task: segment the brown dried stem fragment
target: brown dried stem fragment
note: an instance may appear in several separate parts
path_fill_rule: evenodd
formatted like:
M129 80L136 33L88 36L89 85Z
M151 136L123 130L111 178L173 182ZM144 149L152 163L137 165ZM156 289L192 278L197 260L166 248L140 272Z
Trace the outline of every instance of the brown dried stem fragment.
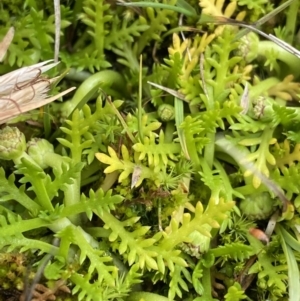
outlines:
M65 281L63 280L58 280L55 284L53 288L49 288L45 286L42 284L36 284L32 293L32 297L31 301L49 301L56 300L56 295L58 292L71 293L70 289L65 285ZM23 292L20 297L18 301L25 301L26 297Z

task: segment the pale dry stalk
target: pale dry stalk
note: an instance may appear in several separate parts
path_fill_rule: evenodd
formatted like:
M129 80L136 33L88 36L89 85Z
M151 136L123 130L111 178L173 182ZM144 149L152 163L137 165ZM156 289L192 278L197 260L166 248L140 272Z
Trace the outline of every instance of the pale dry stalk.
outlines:
M55 66L59 63L53 63L53 60L49 60L30 66L21 68L4 75L0 76L0 125L19 115L22 113L38 108L47 104L59 98L76 88L73 87L54 96L48 97L48 93L50 89L51 84L55 82L58 78L49 79L42 74ZM13 31L11 28L0 44L0 56L5 54L10 42L12 39Z

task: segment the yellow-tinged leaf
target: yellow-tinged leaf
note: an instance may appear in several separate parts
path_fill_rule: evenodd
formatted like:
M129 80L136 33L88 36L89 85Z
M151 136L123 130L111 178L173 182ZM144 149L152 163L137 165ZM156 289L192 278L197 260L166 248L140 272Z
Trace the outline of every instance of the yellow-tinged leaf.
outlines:
M170 272L174 272L174 264L172 260L171 259L167 259L167 265L170 271Z
M101 153L96 153L95 155L96 157L100 162L108 164L111 160L111 158L105 154Z
M118 158L116 153L112 147L108 146L108 152L110 156L110 157L114 158Z
M244 173L244 177L250 177L248 176L252 175L253 172L250 170L246 170Z
M183 267L187 267L188 266L187 262L181 257L179 256L177 257L172 257L173 262L178 265Z
M242 11L238 13L236 17L236 20L240 21L244 20L246 16L246 12L244 11Z
M120 183L124 180L127 179L132 171L130 170L124 170L120 175L118 180Z
M151 7L147 7L146 10L148 16L151 20L155 19L155 12L153 8Z
M276 164L276 160L274 156L270 153L268 151L266 158L267 162L272 165L275 165Z
M215 220L211 220L213 221L209 222L210 226L213 228L220 228L220 224Z
M211 233L205 229L203 228L202 228L198 230L201 234L209 238L211 238Z
M152 246L153 246L156 241L157 240L150 238L152 239L146 239L144 240L140 243L139 244L140 247L145 248Z
M184 207L188 209L189 211L194 213L195 212L195 208L190 202L186 202L184 205Z
M198 214L202 214L203 212L203 206L201 202L198 202L196 206L196 208L195 213Z
M178 48L179 50L181 43L181 41L178 35L179 34L174 33L173 36L173 48L169 48L169 53L172 54L175 53ZM172 53L171 52L170 50L172 49ZM174 49L175 51L173 51Z
M232 1L234 2L229 3L226 8L224 13L224 17L225 16L229 18L235 13L237 4L236 1Z
M153 237L152 237L155 241L159 241L163 235L164 232L157 232L156 235L155 233Z
M127 248L128 244L127 246L127 241L123 240L122 240L121 244L119 246L118 251L119 249L119 254L121 254L121 255L126 252Z
M140 220L141 217L137 216L135 216L130 218L129 218L126 220L122 222L123 226L125 227L129 227L133 225ZM146 227L146 226L143 228L150 229L150 227Z
M176 220L172 218L171 220L171 224L170 224L172 232L173 232L177 231L178 227L179 226L177 221Z
M295 209L294 205L289 202L287 206L287 208L282 214L282 215L278 221L285 220L290 220L294 217Z
M118 233L114 232L112 232L109 236L109 241L113 242L114 241L118 238Z
M159 272L164 275L165 271L165 264L162 256L160 254L157 258L157 263Z
M104 171L104 173L111 173L117 170L117 168L116 167L112 165L113 166L108 166Z
M188 213L187 213L183 214L182 224L183 223L184 224L188 224L191 220L191 215Z
M148 267L154 270L158 270L158 267L156 261L152 258L148 256L147 257L146 255L145 260L147 267Z
M139 262L140 269L141 268L142 270L145 266L145 254L140 254L139 259L138 263Z
M257 145L261 143L261 137L257 137L259 138L253 138L243 139L237 143L240 145L249 146L252 146Z
M122 145L121 150L123 159L125 160L129 160L129 156L130 158L128 150L125 145Z
M252 183L254 188L257 189L261 184L261 179L258 177L254 175L253 178Z
M147 153L143 152L141 153L140 154L139 159L140 161L144 160L145 156L146 158L146 154ZM137 149L134 150L139 151Z
M128 257L128 264L131 265L135 262L136 257L136 253L135 249L132 249L129 254Z

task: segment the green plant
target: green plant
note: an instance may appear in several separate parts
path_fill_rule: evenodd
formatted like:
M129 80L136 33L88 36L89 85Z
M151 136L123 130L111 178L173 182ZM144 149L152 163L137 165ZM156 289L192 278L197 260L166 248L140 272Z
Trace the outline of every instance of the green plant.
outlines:
M179 0L175 1L122 3L115 5L112 1L77 0L62 4L62 48L59 56L63 64L73 70L62 85L67 87L71 81L83 81L70 100L55 104L46 109L54 122L34 113L13 120L11 126L1 130L0 153L2 167L0 171L0 247L6 259L0 261L0 271L8 271L7 263L13 262L12 252L23 252L25 262L16 261L8 276L0 273L1 289L23 289L29 259L35 262L30 277L62 300L195 300L297 300L299 271L299 162L299 111L292 101L299 100L299 85L298 58L251 33L238 40L239 30L233 26L203 24L207 13L216 21L229 17L238 20L254 21L273 11L273 1L234 1L227 4L216 1ZM1 4L4 15L0 36L14 23L17 34L0 70L4 73L19 66L51 58L53 54L54 9L33 0L27 0L22 11L18 2ZM295 30L299 24L294 11L298 6L294 2L289 9L285 24L276 20L276 35L290 42L295 40ZM31 130L25 137L22 131L24 122L34 117L33 125L45 124L45 131L40 130L37 138ZM68 285L72 291L73 297L53 288L58 282ZM250 229L259 229L269 239L261 240ZM268 226L275 220L275 233ZM262 29L269 31L267 23Z

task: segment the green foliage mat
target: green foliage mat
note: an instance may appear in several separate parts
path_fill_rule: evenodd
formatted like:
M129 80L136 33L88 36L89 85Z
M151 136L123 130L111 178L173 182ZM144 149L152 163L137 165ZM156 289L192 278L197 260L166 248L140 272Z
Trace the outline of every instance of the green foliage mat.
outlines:
M212 24L225 18L252 23L267 15L271 16L279 1L261 1L170 0L131 3L99 0L64 0L60 6L61 17L59 65L48 74L55 77L68 69L67 75L50 93L76 86L76 91L61 101L50 104L41 111L35 110L12 119L0 131L0 300L25 300L146 301L175 300L194 301L283 300L298 301L300 294L299 276L300 248L299 188L300 178L300 110L300 59L276 44L252 32L241 31L238 26ZM55 17L53 1L19 0L0 2L0 40L12 25L15 29L15 36L0 67L0 74L54 58ZM299 1L290 1L289 6L259 27L264 33L272 33L289 44L299 48ZM210 16L212 23L203 22L204 16ZM0 102L8 100L0 93Z

